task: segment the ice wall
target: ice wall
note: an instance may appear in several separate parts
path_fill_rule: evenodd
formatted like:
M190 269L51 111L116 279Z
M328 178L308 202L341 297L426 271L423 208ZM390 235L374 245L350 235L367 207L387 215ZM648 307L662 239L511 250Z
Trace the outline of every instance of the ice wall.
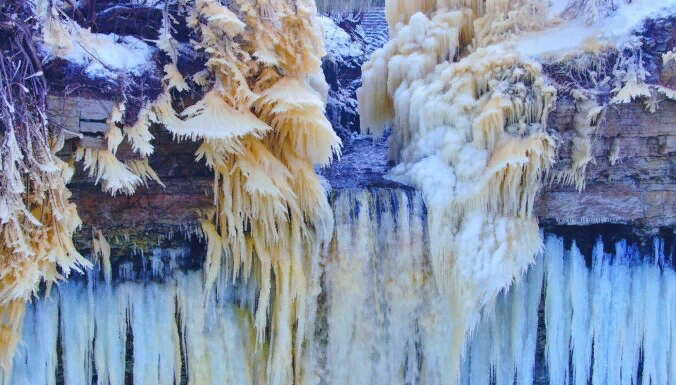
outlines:
M561 384L673 384L676 379L676 318L674 314L676 307L676 275L672 269L650 261L653 256L640 255L636 248L628 246L626 242L618 242L612 254L604 253L604 244L599 241L594 248L591 268L585 264L585 258L574 244L565 250L563 239L548 234L545 242L546 248L523 281L498 297L495 315L490 320L482 320L470 345L468 366L472 384L512 384L532 384L535 371L536 341L541 338L545 342L541 347L546 365L540 368L540 383ZM537 328L538 312L543 323L543 328ZM540 292L544 297L540 303Z
M460 367L460 384L484 385L548 383L555 384L675 384L676 367L676 273L665 264L659 241L655 244L655 255L644 255L624 241L614 245L615 253L604 252L604 244L598 241L591 255L583 255L574 243L569 247L556 235L545 235L545 248L522 279L507 291L502 291L484 313L469 337ZM126 282L111 286L95 279L68 282L60 286L49 299L41 299L28 306L21 342L15 357L11 384L260 384L265 383L270 342L257 347L254 317L258 293L252 281L232 284L230 274L222 273L210 297L204 301L204 276L201 271L175 272L162 283ZM307 339L304 383L335 384L442 384L455 382L454 370L448 364L457 338L464 338L464 330L455 324L457 308L437 288L432 272L429 250L432 235L426 228L426 209L419 193L408 190L354 190L345 190L332 198L336 222L332 244L322 255L322 291L309 318L315 332Z
M11 384L123 384L128 383L139 384L261 384L261 373L265 373L265 348L256 349L255 336L250 309L253 304L254 285L244 285L212 295L207 303L203 302L204 281L201 271L179 272L167 283L125 283L112 287L100 281L70 282L63 285L49 298L38 301L28 307L24 327L23 341L15 356Z

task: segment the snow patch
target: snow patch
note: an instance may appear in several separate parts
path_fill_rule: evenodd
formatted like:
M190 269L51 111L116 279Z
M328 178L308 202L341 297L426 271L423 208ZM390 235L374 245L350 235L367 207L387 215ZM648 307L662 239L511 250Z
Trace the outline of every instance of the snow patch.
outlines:
M58 57L85 67L85 73L91 77L97 77L116 78L121 73L141 75L150 69L153 55L156 49L139 39L131 36L121 36L114 34L106 34L92 33L89 29L84 29L74 23L61 23L56 20L50 20L51 28L46 28L44 42L42 48L44 56L49 60Z
M331 18L325 16L321 16L317 18L322 24L324 31L324 40L327 51L333 58L338 57L350 57L365 55L360 45L351 39L350 35L336 24Z
M163 8L166 1L164 0L126 0L123 5L126 6L132 5L133 6L141 6L157 8ZM81 8L88 6L89 0L78 0L77 3L78 7ZM64 3L70 5L70 1L64 1L60 0Z
M519 53L525 56L534 57L564 55L579 52L586 42L593 41L603 42L619 46L629 41L633 33L640 29L645 20L667 17L676 13L676 0L665 0L659 1L643 0L630 3L618 2L618 7L612 15L589 26L585 24L584 20L578 19L567 21L556 27L537 32L525 33L509 44L514 44L514 49ZM565 7L565 1L558 0L553 2L550 12L550 16L558 15Z

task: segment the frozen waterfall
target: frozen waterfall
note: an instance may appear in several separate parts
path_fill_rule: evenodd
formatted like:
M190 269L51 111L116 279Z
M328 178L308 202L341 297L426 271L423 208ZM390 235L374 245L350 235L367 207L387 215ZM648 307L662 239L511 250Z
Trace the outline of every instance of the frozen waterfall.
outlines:
M464 385L502 385L543 383L581 385L676 384L676 272L666 265L657 239L654 255L645 256L627 242L617 242L611 255L599 240L591 255L583 255L574 243L568 247L558 236L545 234L545 247L523 279L501 292L494 304L485 307L463 354L459 382ZM225 272L209 299L204 301L204 280L202 271L176 271L161 282L124 281L110 285L93 277L63 283L47 298L34 301L27 309L22 340L14 360L11 384L190 384L263 384L270 343L257 346L253 315L257 300L254 282L230 284ZM457 312L436 286L432 276L428 249L431 236L426 228L426 211L419 193L384 189L344 191L332 199L336 221L333 242L323 254L321 287L313 318L315 334L308 339L308 382L326 384L448 384L454 381L448 362L456 338L464 338L456 329Z

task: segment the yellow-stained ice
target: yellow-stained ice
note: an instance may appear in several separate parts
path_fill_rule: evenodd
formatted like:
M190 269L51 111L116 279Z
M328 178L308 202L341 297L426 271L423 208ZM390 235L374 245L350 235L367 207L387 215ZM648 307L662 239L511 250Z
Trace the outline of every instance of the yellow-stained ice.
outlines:
M427 221L430 234L430 260L437 287L454 310L452 345L445 362L453 374L450 384L458 377L466 340L477 323L484 308L493 304L498 293L521 277L542 245L537 222L532 214L533 202L544 174L552 166L556 143L546 130L548 114L555 107L556 89L545 81L539 64L497 44L525 30L541 29L547 24L548 1L386 1L386 9L392 39L363 66L363 86L359 95L362 131L380 133L387 122L391 122L390 158L397 164L390 172L390 178L420 188L429 211Z
M327 164L339 152L340 140L323 114L328 86L321 75L320 59L324 54L321 30L315 18L316 10L314 2L302 1L297 3L249 1L227 8L217 1L199 0L190 11L201 39L193 44L211 54L206 66L216 80L202 100L178 113L172 107L168 92L152 107L155 115L176 137L204 140L196 153L214 172L213 190L215 210L203 214L202 225L208 245L205 267L205 302L213 291L220 291L224 283L217 278L223 269L233 280L252 280L260 290L253 319L256 346L268 345L269 353L265 377L268 384L287 384L312 375L303 363L306 352L303 347L314 325L307 322L316 293L318 260L321 247L331 236L333 220L324 189L314 171L314 164ZM168 66L169 86L179 84ZM188 351L188 361L199 361ZM265 335L268 327L271 331L270 339Z

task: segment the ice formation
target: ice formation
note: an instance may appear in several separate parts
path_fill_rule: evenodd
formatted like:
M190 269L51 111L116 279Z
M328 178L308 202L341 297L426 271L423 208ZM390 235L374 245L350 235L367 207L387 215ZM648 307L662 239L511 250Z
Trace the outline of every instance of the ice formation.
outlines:
M535 288L544 285L545 297L545 320L547 373L550 383L594 384L636 384L640 377L642 383L671 384L676 378L673 356L676 341L672 332L676 320L673 316L675 302L674 291L676 275L673 270L650 262L642 262L636 250L623 241L615 244L615 254L605 254L603 243L599 242L594 247L591 270L585 264L585 258L574 243L569 250L564 249L563 240L551 235L545 241L543 282L542 264L536 264L521 283ZM503 300L512 310L512 315L496 313L496 318L509 325L511 329L497 329L495 324L482 322L477 331L477 337L483 333L492 335L492 346L513 342L515 337L536 338L536 329L520 329L514 316L516 307L528 310L529 302L523 294L518 297L518 286L509 292L501 293L498 299L498 310ZM507 378L500 379L500 371L487 372L483 379L472 384L491 384L491 377L498 383L511 383L515 371L506 372ZM534 370L544 371L531 365L518 365L516 372L516 384L532 384L532 377L522 382L518 372L527 372L530 377ZM498 360L521 359L511 347ZM469 348L471 358L475 349L485 349L475 337ZM537 315L537 304L529 313ZM530 358L534 353L534 349L526 352ZM658 340L656 333L665 332ZM481 356L490 354L486 350Z
M543 28L547 20L547 2L465 1L447 3L387 1L386 10L392 34L392 39L363 66L364 85L359 96L362 130L380 133L387 122L393 122L389 156L397 164L390 172L392 178L421 189L429 210L430 253L437 290L447 294L450 307L455 308L453 349L447 360L450 366L458 369L465 341L478 320L482 309L493 302L498 292L520 277L542 245L536 220L532 216L532 204L543 174L551 166L555 148L554 140L546 131L547 118L556 101L556 89L546 83L538 64L496 45L523 29Z
M303 364L306 353L303 347L313 325L307 321L317 293L319 250L331 235L333 220L324 189L314 171L314 164L327 164L337 152L340 142L323 114L328 88L321 74L320 59L324 54L321 30L317 23L314 2L243 3L237 11L246 24L232 11L215 1L197 1L195 8L195 26L203 38L195 47L212 53L207 67L215 77L215 84L202 100L177 115L168 96L154 108L156 116L175 136L205 139L196 153L214 170L214 211L205 213L202 228L209 243L205 265L205 302L213 289L219 293L228 282L239 279L254 281L260 290L254 317L255 337L252 349L260 349L264 343L269 354L265 371L266 382L271 385L298 382L309 374ZM229 280L218 280L222 269L230 275ZM203 18L206 23L197 23L197 17Z
M306 321L316 290L318 252L331 235L333 219L322 184L314 171L315 164L326 164L339 154L340 141L323 113L329 91L320 69L324 51L322 31L313 1L249 1L225 6L214 0L200 0L176 4L198 37L192 41L195 50L202 50L208 58L205 69L186 79L177 69L178 54L171 17L166 16L156 44L171 60L164 67L164 94L143 106L134 124L127 124L125 102L116 103L109 119L104 144L98 147L80 143L75 157L106 192L131 194L149 179L162 184L146 158L153 152L149 124L160 123L178 139L203 140L196 156L214 170L214 209L203 213L202 229L210 246L205 269L204 299L208 299L212 291L221 292L228 281L217 280L222 269L230 274L230 280L252 280L260 290L255 313L256 346L267 344L271 353L265 377L270 384L287 383L304 375L304 367L290 363L302 361L306 329L312 326ZM32 212L19 213L28 223L6 223L4 210L0 211L3 228L2 257L11 271L3 273L0 300L5 318L0 359L6 371L20 331L23 304L44 278L50 283L61 276L55 272L57 263L66 274L75 264L88 265L72 246L71 234L79 224L74 205L67 203L68 193L62 185L49 186L58 194L59 207L39 207L41 196L34 198L38 207ZM120 74L140 74L154 52L146 43L130 38L116 39L111 35L94 34L80 26L59 9L60 3L38 0L30 4L40 25L38 40L44 55L59 57L84 66L89 77L114 78ZM110 280L109 249L103 233L95 236L93 254L101 256L106 279ZM176 112L178 93L192 87L200 87L201 100ZM117 147L127 139L138 158L118 160ZM64 184L70 178L58 158L50 171L67 174L53 182ZM13 237L28 234L37 245L24 245ZM18 251L26 254L30 270L19 260L11 260ZM51 227L45 229L32 215L46 218Z
M662 265L658 247L657 257L641 255L624 241L615 244L615 253L608 254L599 240L591 255L583 255L574 243L566 249L562 238L546 234L544 248L522 280L496 295L493 309L482 312L460 365L459 384L485 385L500 384L532 385L535 377L561 383L569 376L570 384L628 384L647 383L667 385L676 380L676 332L676 272ZM110 285L93 277L60 285L50 298L38 300L27 307L23 337L14 360L11 384L56 384L55 373L62 373L67 384L88 384L95 372L98 384L124 384L127 372L135 384L256 384L267 384L266 371L275 340L258 345L254 314L258 289L252 280L232 282L231 273L221 269L216 278L217 288L205 299L206 273L201 271L177 272L160 283L127 282ZM307 308L307 322L317 327L306 339L307 353L293 363L307 369L299 383L356 384L454 384L454 369L447 364L454 353L454 338L464 338L456 333L456 310L436 287L428 245L431 240L425 224L426 210L420 193L381 189L344 191L332 201L336 220L333 242L321 258L324 266L323 293L317 307Z
M542 245L537 222L532 216L532 203L540 185L552 164L556 147L555 137L547 128L548 114L555 106L558 88L542 72L540 61L552 63L571 61L571 69L599 76L598 84L611 82L611 78L601 79L597 69L603 62L601 51L622 48L635 54L620 54L615 66L610 103L626 103L641 97L649 110L655 111L657 92L669 96L671 91L645 83L646 74L639 50L629 39L629 30L643 19L635 17L621 32L615 24L616 19L635 13L644 16L658 14L675 3L621 2L617 7L606 1L549 2L536 0L516 1L487 0L413 1L386 1L386 11L392 39L363 66L363 86L359 95L362 132L380 134L391 125L390 158L396 165L390 172L390 178L420 189L429 209L430 256L438 289L446 292L453 307L458 309L456 333L470 335L482 309L493 302L498 292L518 280ZM592 139L607 105L600 105L590 90L563 88L578 99L571 168L548 175L548 180L584 188L586 167L592 161ZM585 37L576 45L557 50L541 40L580 22L583 15L587 24L600 25L602 19L609 19L616 26L605 35L584 28L572 38ZM463 352L463 338L455 338L456 348L449 365L457 367ZM549 336L553 345L562 345L571 335L566 333ZM556 384L567 381L568 372L553 370ZM547 308L556 307L561 300L549 295Z
M0 369L7 374L11 369L11 358L19 340L24 317L25 303L31 299L41 283L45 283L48 292L52 285L67 276L73 269L78 271L92 265L75 248L71 237L81 223L74 204L69 201L71 194L66 185L73 173L72 169L55 155L62 143L46 143L33 134L43 132L40 123L26 119L30 135L21 139L21 127L12 127L3 134L13 146L1 148L3 190L0 201ZM26 153L18 149L16 135L22 143L33 141L31 150ZM20 174L29 170L30 178Z
M246 384L264 383L259 379L264 378L266 347L256 349L253 322L246 307L253 306L255 293L253 284L245 285L238 291L231 288L212 296L206 304L202 302L204 286L203 275L199 271L180 273L171 282L146 284L128 283L113 286L91 279L87 282L73 282L62 285L52 297L28 306L22 345L15 357L11 384L56 384L57 362L57 332L59 337L64 384L85 385L91 383L92 375L96 372L97 384L120 385L125 383L125 371L131 371L133 384L164 384L181 383L182 364L189 384L213 384L217 383Z
M126 124L124 102L115 105L103 147L79 147L77 157L106 192L131 194L150 179L162 184L146 159L153 151L149 124L160 123L179 140L202 140L197 154L214 172L214 209L201 213L201 229L209 247L203 272L178 273L167 283L111 285L110 247L101 231L94 234L92 253L100 258L106 282L67 283L49 300L24 305L43 280L50 286L70 270L89 263L76 252L70 236L80 223L65 186L72 173L64 162L52 158L62 143L43 136L45 160L27 192L20 177L21 156L12 129L3 138L3 166L13 191L0 200L2 274L0 278L0 362L7 382L53 384L59 364L67 384L87 384L95 374L99 384L121 384L129 370L135 383L179 383L185 375L189 384L227 382L244 384L337 383L512 384L530 384L533 380L540 296L543 292L549 377L554 383L636 384L641 369L641 381L660 384L675 382L674 272L651 265L629 265L631 251L621 244L612 263L598 245L589 271L578 249L564 250L562 241L550 236L544 245L532 212L534 198L554 156L555 142L546 125L558 93L529 55L544 54L531 46L555 26L549 1L461 0L386 3L393 39L364 66L364 85L360 95L363 129L376 133L392 121L391 157L397 164L389 177L419 187L423 195L388 192L347 192L337 197L333 213L314 167L336 157L340 143L324 115L328 87L321 74L322 30L313 1L241 1L224 6L220 0L198 0L177 5L197 34L192 48L207 54L206 68L191 77L180 74L171 18L166 17L156 45L171 59L164 67L164 94L143 107L135 124ZM43 52L84 65L91 76L115 77L120 72L140 74L154 51L144 42L125 37L111 47L114 38L85 31L47 1L37 1ZM603 108L577 89L579 95L572 169L553 178L583 187L585 166L591 161L591 136ZM611 104L644 98L648 109L656 109L655 94L676 98L674 90L646 85L640 55L618 61ZM588 0L551 8L572 19L582 10L588 24L613 15L609 1ZM120 161L115 152L125 139L139 158ZM201 99L185 107L176 95L196 89ZM619 8L646 12L658 9L638 0ZM9 363L23 326L24 339L10 372ZM160 259L149 257L153 276L164 270ZM134 278L134 265L122 265L120 277ZM584 43L595 49L602 46L583 29ZM524 280L519 280L536 256L540 260ZM322 271L325 298L318 302ZM657 337L656 330L668 330L668 338Z

